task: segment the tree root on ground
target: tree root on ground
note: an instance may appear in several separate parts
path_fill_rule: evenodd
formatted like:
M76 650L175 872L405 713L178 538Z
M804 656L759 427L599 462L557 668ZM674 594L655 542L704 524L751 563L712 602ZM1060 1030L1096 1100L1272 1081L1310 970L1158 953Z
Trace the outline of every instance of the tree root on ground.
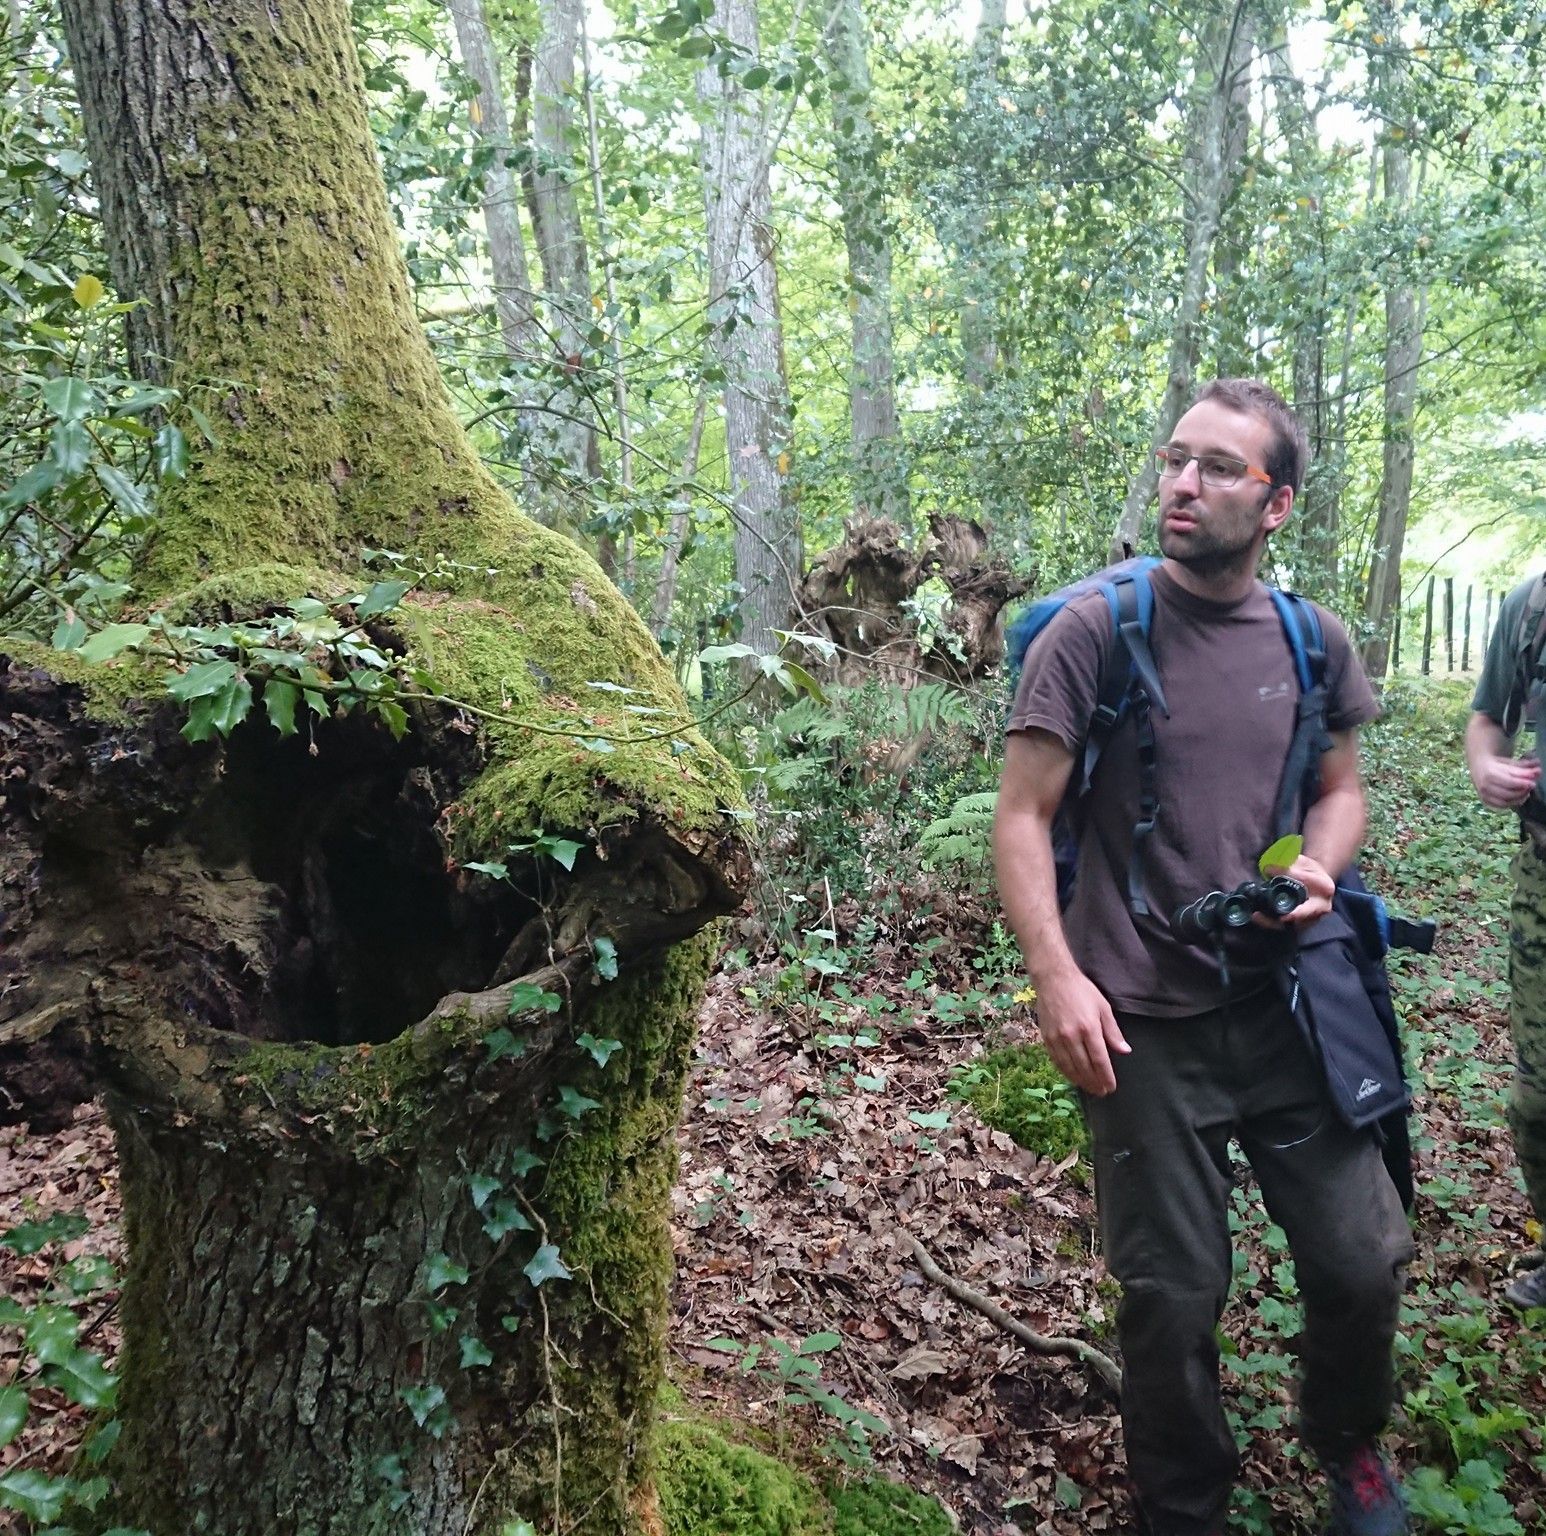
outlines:
M1012 1316L1002 1307L940 1268L920 1241L910 1233L899 1229L903 1239L909 1245L924 1276L964 1305L978 1312L1000 1328L1012 1334L1035 1354L1076 1359L1115 1393L1120 1389L1121 1368L1108 1356L1094 1346L1074 1338L1042 1335Z

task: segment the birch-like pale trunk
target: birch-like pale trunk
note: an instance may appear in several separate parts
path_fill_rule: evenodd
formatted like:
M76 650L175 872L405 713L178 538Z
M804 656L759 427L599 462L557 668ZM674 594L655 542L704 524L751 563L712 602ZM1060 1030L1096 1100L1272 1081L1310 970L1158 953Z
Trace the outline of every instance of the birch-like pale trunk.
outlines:
M608 386L604 376L590 372L585 361L592 316L590 267L574 179L579 173L576 157L575 76L581 33L581 0L537 0L539 34L532 61L531 123L534 164L529 180L530 201L543 280L553 314L552 326L569 380L552 403L570 419L557 423L565 465L582 484L596 480L601 470L595 422L597 393Z
M1168 440L1192 391L1203 303L1207 295L1209 270L1223 206L1237 168L1228 155L1228 117L1235 77L1248 63L1249 53L1241 3L1218 14L1209 25L1199 47L1193 142L1188 156L1192 169L1187 257L1168 356L1166 384L1145 460L1133 478L1110 543L1109 556L1114 561L1136 546L1143 517L1158 485L1153 453Z
M652 630L658 638L668 623L675 596L680 560L688 535L691 510L690 483L696 475L707 413L708 391L706 386L700 385L696 398L693 417L681 473L683 488L673 503L652 605Z
M481 0L449 0L463 66L480 91L471 105L474 131L480 142L494 146L495 153L484 174L483 209L494 284L496 313L505 350L513 360L531 361L549 350L540 344L540 331L533 305L533 290L519 215L520 195L517 180L507 162L513 147L503 93L498 56Z
M1336 596L1339 585L1340 499L1344 452L1328 431L1326 318L1328 297L1320 247L1324 224L1325 156L1320 147L1316 121L1290 57L1286 21L1278 20L1265 60L1291 165L1307 180L1306 206L1295 206L1288 227L1290 260L1295 271L1315 270L1315 281L1310 291L1295 290L1286 296L1291 320L1293 408L1305 431L1309 448L1309 469L1295 509L1303 568L1295 573L1296 582L1305 592L1328 601Z
M1256 232L1235 202L1240 179L1232 173L1227 179L1220 211L1220 228L1215 240L1213 314L1217 339L1215 372L1220 378L1254 374L1258 370L1248 336L1255 317L1242 306L1240 287L1246 250ZM1231 72L1225 118L1224 165L1237 168L1245 162L1252 124L1251 73L1248 66L1255 42L1259 20L1254 11L1240 11L1234 52L1241 64Z
M1383 680L1388 665L1391 627L1400 597L1400 570L1413 478L1415 455L1414 431L1418 375L1422 345L1422 305L1418 289L1404 272L1396 271L1385 289L1386 340L1384 366L1383 458L1375 535L1364 607L1367 637L1362 646L1363 665L1374 680ZM1382 146L1383 200L1393 221L1409 212L1413 201L1413 170L1409 127L1398 136L1393 128ZM1383 72L1392 103L1400 102L1406 62L1396 50L1386 56ZM1385 35L1394 39L1396 28L1393 15L1387 10L1375 20L1382 23Z
M851 434L854 517L857 523L882 516L905 528L909 514L907 465L899 435L895 387L891 295L892 252L884 183L877 159L875 128L870 104L869 27L860 0L835 0L823 33L829 66L838 193L848 265L853 354L850 373Z
M966 298L959 318L966 382L975 389L984 389L995 373L998 354L995 307L983 284L972 280L970 269L986 235L986 188L982 188L973 209L964 222L962 287ZM982 0L968 67L967 100L990 101L996 93L997 74L1002 61L1006 16L1006 0Z
M786 488L792 419L785 367L761 96L743 89L738 79L711 63L699 72L699 94L708 108L702 146L709 261L709 309L715 353L725 375L723 399L730 488L735 520L733 544L736 579L742 591L742 640L762 653L778 647L774 631L790 627L803 563L802 528ZM755 0L728 0L714 15L724 34L753 58L760 52Z

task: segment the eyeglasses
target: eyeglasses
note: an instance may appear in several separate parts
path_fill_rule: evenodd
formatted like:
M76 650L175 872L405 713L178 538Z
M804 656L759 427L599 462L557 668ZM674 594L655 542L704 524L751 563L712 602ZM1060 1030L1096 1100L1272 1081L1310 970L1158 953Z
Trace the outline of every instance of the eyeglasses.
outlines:
M1274 484L1272 477L1259 467L1226 455L1214 454L1191 454L1173 446L1157 449L1153 458L1160 478L1174 478L1179 476L1190 462L1197 460L1200 483L1214 488L1227 489L1236 486L1244 476L1270 486Z

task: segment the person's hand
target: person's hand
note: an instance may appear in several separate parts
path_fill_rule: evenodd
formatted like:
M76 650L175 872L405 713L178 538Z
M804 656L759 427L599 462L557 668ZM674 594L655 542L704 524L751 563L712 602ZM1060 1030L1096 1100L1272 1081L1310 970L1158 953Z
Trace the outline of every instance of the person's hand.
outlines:
M1515 809L1522 805L1536 785L1540 771L1539 761L1533 757L1515 758L1491 755L1478 762L1473 778L1478 795L1484 805L1495 810Z
M1075 968L1038 986L1037 1013L1040 1032L1051 1060L1066 1079L1076 1087L1099 1098L1111 1094L1117 1086L1110 1053L1127 1054L1132 1050L1122 1035L1107 999L1084 974Z
M1289 867L1268 866L1264 872L1268 876L1286 875L1304 886L1307 894L1304 902L1281 918L1259 913L1253 915L1253 922L1260 927L1276 929L1284 925L1297 925L1311 922L1331 911L1335 892L1335 878L1317 861L1301 853Z

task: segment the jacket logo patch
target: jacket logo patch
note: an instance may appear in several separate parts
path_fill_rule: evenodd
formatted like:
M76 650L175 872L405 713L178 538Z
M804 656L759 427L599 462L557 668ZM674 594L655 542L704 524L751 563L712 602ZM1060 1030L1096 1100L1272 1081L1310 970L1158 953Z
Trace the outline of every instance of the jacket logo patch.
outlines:
M1355 1102L1361 1102L1381 1089L1382 1085L1379 1081L1365 1077L1359 1087L1355 1097Z
M1291 691L1290 684L1286 682L1281 682L1275 685L1260 685L1257 690L1259 701L1266 702L1288 697Z

